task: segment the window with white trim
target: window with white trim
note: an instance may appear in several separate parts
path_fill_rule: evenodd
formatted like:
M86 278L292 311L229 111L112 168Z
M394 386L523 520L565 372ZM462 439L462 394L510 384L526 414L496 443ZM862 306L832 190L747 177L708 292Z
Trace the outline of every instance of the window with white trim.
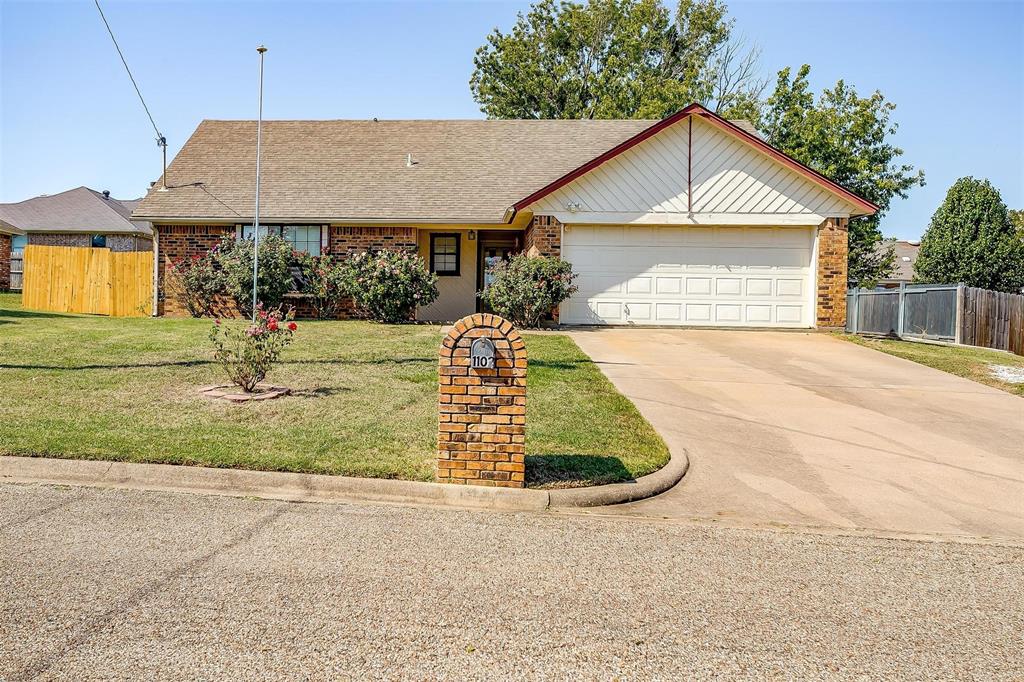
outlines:
M260 238L270 235L281 237L291 245L294 250L314 255L321 255L323 237L325 226L319 225L261 225L259 227L259 234ZM252 239L254 226L250 225L242 225L238 233L239 239Z

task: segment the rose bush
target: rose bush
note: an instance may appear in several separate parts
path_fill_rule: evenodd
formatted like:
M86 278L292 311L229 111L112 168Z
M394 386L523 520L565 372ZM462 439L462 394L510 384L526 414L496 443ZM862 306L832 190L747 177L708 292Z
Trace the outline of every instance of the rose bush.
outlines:
M183 258L172 261L166 269L166 277L171 289L176 291L192 317L212 316L216 297L224 289L224 276L217 266L216 254L219 247L215 246L212 250L204 254L196 254L189 258Z
M425 306L433 302L438 297L437 276L429 271L422 258L414 253L403 251L383 250L377 253L362 252L350 255L343 263L345 289L361 313L377 321L389 323L407 322L412 318L417 306Z
M343 262L328 255L313 256L304 253L300 263L303 281L302 292L308 296L314 315L319 319L335 319L349 295L346 288L347 279L345 266Z
M571 268L571 264L558 258L518 254L496 266L493 272L493 279L485 291L480 294L482 300L497 314L511 321L518 326L529 328L538 326L552 310L578 290L574 282L576 277Z
M252 392L265 377L284 349L290 344L297 326L293 320L294 311L290 309L286 314L279 309L267 311L261 303L257 307L256 322L245 326L226 324L217 319L209 335L214 347L214 358L222 365L232 382L247 392Z

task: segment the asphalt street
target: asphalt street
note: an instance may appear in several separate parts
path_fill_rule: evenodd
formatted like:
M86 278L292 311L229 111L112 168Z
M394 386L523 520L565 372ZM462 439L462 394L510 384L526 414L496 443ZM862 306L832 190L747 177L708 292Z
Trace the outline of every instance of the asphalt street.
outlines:
M1024 678L1024 546L894 539L825 533L719 527L710 523L577 514L488 512L378 505L303 504L170 493L28 485L2 485L0 494L0 679L671 679L711 677L1009 679Z

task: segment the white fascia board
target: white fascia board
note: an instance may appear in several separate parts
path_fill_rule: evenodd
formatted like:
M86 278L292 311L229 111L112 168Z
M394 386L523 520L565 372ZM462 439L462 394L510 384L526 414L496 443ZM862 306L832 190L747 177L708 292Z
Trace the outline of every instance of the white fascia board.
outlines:
M776 226L817 226L826 220L826 216L815 214L720 214L646 213L598 212L566 212L552 213L558 221L564 224L625 224L648 225L734 225L755 226L759 225Z

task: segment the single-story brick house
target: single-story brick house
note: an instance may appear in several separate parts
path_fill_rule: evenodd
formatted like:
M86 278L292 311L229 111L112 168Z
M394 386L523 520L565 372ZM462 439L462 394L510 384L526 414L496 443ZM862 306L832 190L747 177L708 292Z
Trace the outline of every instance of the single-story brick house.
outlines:
M728 121L696 104L664 120L267 121L263 125L261 225L307 251L340 255L366 249L406 249L418 252L440 277L438 301L416 313L421 320L452 320L480 309L477 292L487 285L487 266L515 251L562 256L579 272L579 292L559 309L562 324L705 325L759 327L836 327L844 325L848 219L877 211L877 207L774 149L747 126ZM251 235L254 194L256 125L254 121L203 121L168 168L166 191L151 189L132 215L155 226L162 312L181 315L184 307L162 287L167 262L207 250L225 235Z
M147 221L132 221L131 213L140 200L120 200L110 196L109 190L101 192L83 186L51 195L44 195L14 203L0 204L0 220L18 227L24 234L28 245L95 247L109 248L113 251L144 251L152 249L152 230Z

